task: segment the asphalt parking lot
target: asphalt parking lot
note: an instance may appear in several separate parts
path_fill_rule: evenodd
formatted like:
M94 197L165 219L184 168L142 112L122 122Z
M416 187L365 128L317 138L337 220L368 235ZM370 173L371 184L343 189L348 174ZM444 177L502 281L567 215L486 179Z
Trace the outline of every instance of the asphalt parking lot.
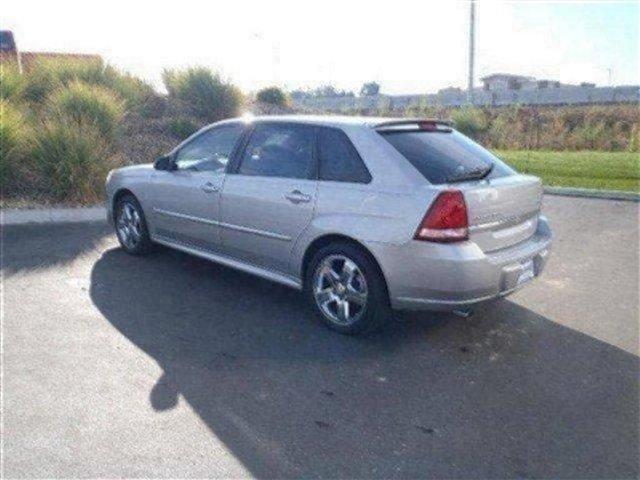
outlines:
M418 478L637 478L639 443L638 274L638 203L546 196L544 208L556 235L553 253L543 278L506 300L480 308L470 319L424 313L402 314L383 334L368 338L351 338L332 333L312 319L296 291L163 248L144 258L133 258L120 251L110 230L103 224L7 227L2 231L3 317L3 468L2 477L99 477Z

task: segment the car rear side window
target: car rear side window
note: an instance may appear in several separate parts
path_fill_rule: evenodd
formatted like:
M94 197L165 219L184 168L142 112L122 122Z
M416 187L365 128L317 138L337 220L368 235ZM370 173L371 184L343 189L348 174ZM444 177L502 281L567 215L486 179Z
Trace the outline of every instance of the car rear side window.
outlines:
M305 179L311 178L314 168L313 153L315 138L315 131L313 127L306 125L279 124L259 124L255 126L248 143L243 153L238 173L246 175Z
M495 178L516 173L493 154L467 137L454 130L432 131L400 129L380 132L428 181L434 184L449 183L473 179L477 172L490 171L487 178Z
M327 181L347 182L356 183L369 183L371 180L371 176L355 148L345 133L337 129L331 128L321 128L319 138L319 179Z

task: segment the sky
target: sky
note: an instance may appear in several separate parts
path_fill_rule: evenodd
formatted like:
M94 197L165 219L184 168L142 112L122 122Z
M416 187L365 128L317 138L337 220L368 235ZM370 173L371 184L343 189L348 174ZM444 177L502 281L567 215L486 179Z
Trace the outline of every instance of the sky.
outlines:
M240 0L210 1L199 0L163 1L129 0L92 1L60 0L51 1L15 0L3 2L0 12L0 28L13 30L19 50L98 53L111 63L143 78L161 89L161 69L202 65L213 68L248 92L275 84L291 89L333 84L336 88L358 91L363 82L377 80L386 94L431 93L445 87L467 87L469 2L453 0L339 1ZM520 74L572 83L587 81L602 85L640 84L639 58L640 0L588 2L575 1L553 2L531 0L512 2L478 0L476 8L476 86L482 76L496 72Z

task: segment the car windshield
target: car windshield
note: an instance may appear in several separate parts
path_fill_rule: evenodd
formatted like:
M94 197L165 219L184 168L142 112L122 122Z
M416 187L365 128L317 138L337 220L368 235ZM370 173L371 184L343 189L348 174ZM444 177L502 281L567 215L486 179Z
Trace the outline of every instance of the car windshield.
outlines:
M393 129L379 132L428 180L434 184L450 183L480 179L486 177L493 178L513 174L513 171L490 152L464 135L452 129L430 131L411 129Z

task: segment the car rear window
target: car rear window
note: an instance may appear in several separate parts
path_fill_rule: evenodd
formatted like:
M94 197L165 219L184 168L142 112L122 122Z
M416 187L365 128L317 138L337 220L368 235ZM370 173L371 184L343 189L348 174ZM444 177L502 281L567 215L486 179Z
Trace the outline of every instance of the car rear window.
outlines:
M486 178L494 178L514 174L513 170L503 163L493 154L461 133L451 129L434 131L397 129L379 132L432 184L452 183L477 178L477 172L487 171L492 168Z

